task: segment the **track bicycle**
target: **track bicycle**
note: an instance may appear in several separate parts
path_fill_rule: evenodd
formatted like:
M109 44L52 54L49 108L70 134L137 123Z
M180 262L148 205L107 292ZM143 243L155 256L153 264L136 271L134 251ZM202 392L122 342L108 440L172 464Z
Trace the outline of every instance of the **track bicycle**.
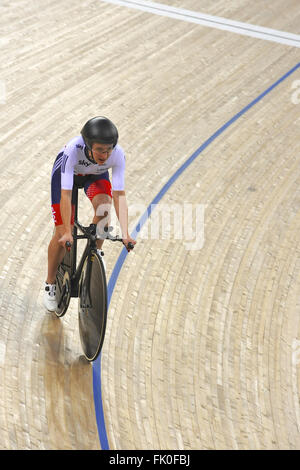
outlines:
M105 269L101 256L97 252L96 239L107 239L113 242L117 241L123 242L122 238L111 235L112 227L104 227L104 233L97 235L97 228L96 224L91 224L87 227L82 226L78 220L78 189L84 187L84 182L77 180L74 184L72 200L75 205L73 236L73 244L71 245L67 242L66 247L67 249L64 257L58 268L56 279L56 293L58 306L55 313L57 317L62 317L67 311L71 297L78 297L78 314L80 338L84 355L89 362L94 361L98 356L101 350L103 343L105 334L107 315L107 285ZM77 240L86 238L87 242L84 251L78 264L77 263ZM133 244L129 243L128 248L133 250Z

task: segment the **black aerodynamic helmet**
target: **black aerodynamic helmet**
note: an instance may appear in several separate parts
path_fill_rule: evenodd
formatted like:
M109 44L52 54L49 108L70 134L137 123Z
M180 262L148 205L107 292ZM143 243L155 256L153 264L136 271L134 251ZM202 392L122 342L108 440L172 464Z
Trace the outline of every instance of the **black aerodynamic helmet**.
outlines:
M108 118L101 116L97 116L87 121L81 130L81 134L84 140L87 147L91 149L94 142L106 144L111 144L115 147L117 143L118 139L118 131L115 125Z

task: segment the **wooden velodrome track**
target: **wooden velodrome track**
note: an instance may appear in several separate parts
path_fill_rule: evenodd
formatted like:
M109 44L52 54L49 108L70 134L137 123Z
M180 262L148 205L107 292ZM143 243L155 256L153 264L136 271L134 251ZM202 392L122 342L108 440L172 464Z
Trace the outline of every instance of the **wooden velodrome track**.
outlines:
M299 63L299 47L260 39L95 0L1 1L1 126L0 391L0 449L101 449L95 414L93 390L93 367L82 358L77 321L77 301L73 298L67 315L60 320L44 312L42 299L47 260L47 248L52 232L50 205L50 176L54 158L63 144L79 133L82 124L97 113L109 116L119 126L120 142L127 154L126 189L131 208L149 204L176 170L211 136L241 110ZM196 250L189 250L183 240L174 239L172 224L169 237L147 238L145 224L133 254L127 256L113 293L101 361L101 386L106 432L110 449L300 449L300 255L300 169L299 164L300 68L284 80L221 133L199 155L167 191L161 202L166 205L198 204L204 207L204 245ZM246 1L165 0L163 4L300 35L300 13L298 0ZM121 249L106 243L105 252L108 276L112 271ZM90 202L83 196L80 202L81 221L89 223L91 214ZM131 209L130 221L133 227L138 217Z

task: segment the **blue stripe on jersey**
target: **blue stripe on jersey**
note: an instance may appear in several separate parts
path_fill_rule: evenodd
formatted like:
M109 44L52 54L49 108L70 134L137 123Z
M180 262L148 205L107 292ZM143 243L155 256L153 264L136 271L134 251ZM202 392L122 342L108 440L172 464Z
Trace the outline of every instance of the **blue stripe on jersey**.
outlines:
M56 158L52 169L52 173L51 176L53 176L53 175L61 165L62 160L63 152L62 152L58 154Z
M59 159L54 165L53 167L52 174L53 175L61 165L62 159Z

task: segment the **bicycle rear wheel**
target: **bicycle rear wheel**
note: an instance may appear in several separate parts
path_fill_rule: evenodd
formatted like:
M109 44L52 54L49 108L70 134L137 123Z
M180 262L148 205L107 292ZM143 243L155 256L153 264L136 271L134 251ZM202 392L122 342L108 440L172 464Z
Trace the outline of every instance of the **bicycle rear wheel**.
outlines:
M82 348L85 356L88 361L94 361L98 356L101 350L104 339L105 333L107 314L107 287L105 271L102 261L97 252L93 251L86 257L79 282L79 300L78 304L79 322L79 329Z
M72 251L66 251L66 253L60 265L59 265L56 277L56 295L58 306L55 312L56 316L61 317L65 314L68 308L70 302L71 294L71 282L70 278L71 274Z

